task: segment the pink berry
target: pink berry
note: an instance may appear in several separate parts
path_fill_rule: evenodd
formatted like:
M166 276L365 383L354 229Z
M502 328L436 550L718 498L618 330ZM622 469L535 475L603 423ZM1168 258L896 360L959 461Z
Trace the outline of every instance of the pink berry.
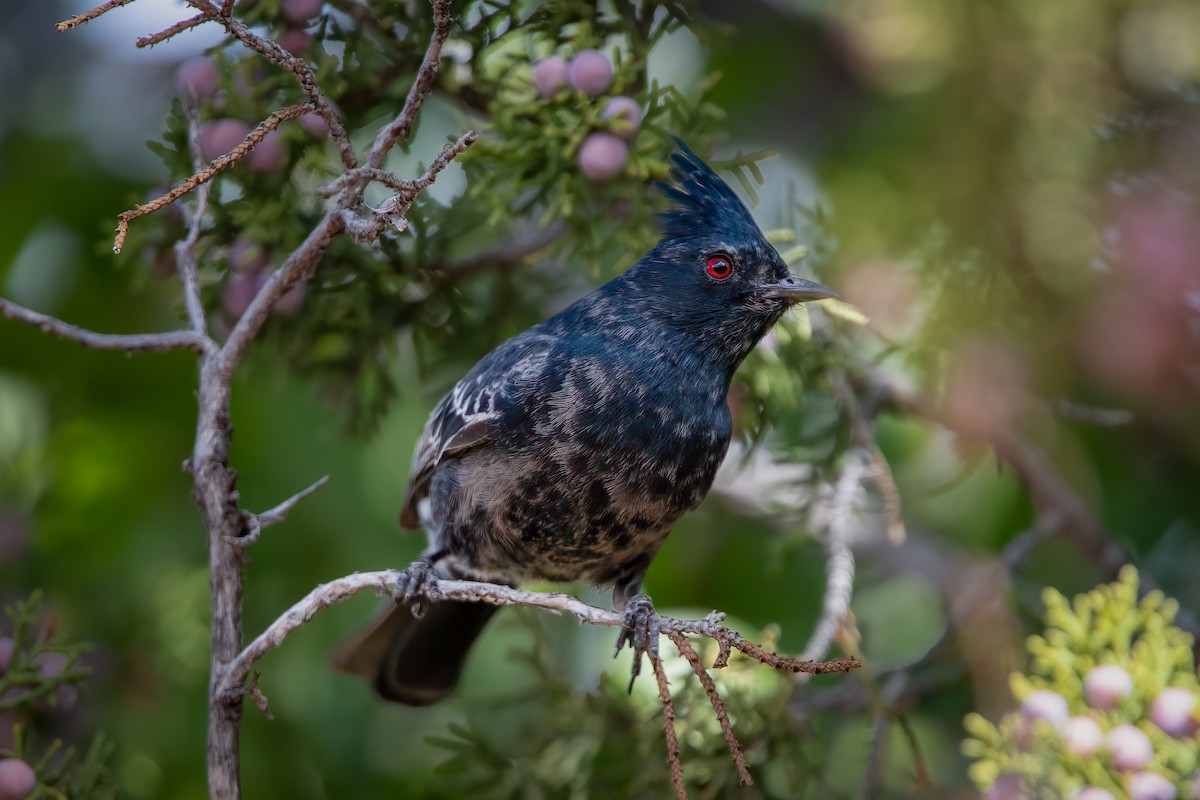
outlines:
M12 664L12 660L15 649L15 643L13 639L9 637L0 637L0 675L6 674Z
M1090 670L1084 678L1084 687L1085 699L1092 707L1103 710L1114 710L1123 698L1131 694L1133 690L1133 682L1127 671L1117 665L1101 665Z
M628 159L628 150L625 142L613 134L597 132L587 135L578 152L577 161L580 171L591 181L603 181L611 178L623 171Z
M1069 713L1068 705L1065 699L1056 692L1049 690L1037 690L1030 693L1022 703L1021 710L1026 718L1044 720L1055 726L1065 721Z
M632 97L618 96L609 99L602 114L602 119L607 120L614 119L619 120L612 130L615 134L625 139L632 139L638 131L642 117L641 106Z
M1105 746L1109 753L1111 762L1114 768L1120 771L1133 771L1143 769L1153 760L1154 752L1150 740L1139 728L1129 724L1123 724L1110 730L1105 739Z
M229 280L222 294L222 307L229 319L235 321L241 317L245 312L255 297L265 281L265 276L260 274L252 275L238 275L234 274Z
M300 282L283 294L275 303L273 307L275 311L283 315L290 315L296 313L300 308L303 302L306 292L306 283Z
M328 125L324 118L319 114L315 112L309 112L298 118L297 121L301 128L309 135L315 137L323 137L327 135L328 131Z
M220 88L220 73L217 64L209 58L203 57L197 57L184 62L177 68L174 80L177 91L185 97L190 91L200 100L210 99L217 94Z
M70 660L67 654L59 652L44 652L35 657L32 662L37 668L39 675L44 678L53 678L63 674ZM40 707L62 710L70 709L77 701L79 694L78 689L74 686L65 683L58 686L53 693L42 698L39 702Z
M1177 792L1173 784L1163 776L1153 772L1139 772L1130 777L1128 785L1130 800L1175 800Z
M1148 716L1152 722L1170 736L1179 739L1193 736L1200 727L1196 713L1197 698L1193 691L1177 687L1172 687L1161 690L1151 704Z
M568 69L568 80L575 88L591 96L603 95L612 85L614 77L613 65L607 56L598 50L590 49L581 51L571 60Z
M1007 773L999 776L994 783L983 796L983 800L1027 800L1028 796L1022 786L1018 775Z
M37 777L31 766L22 760L13 758L0 759L0 800L23 800L33 794L37 786Z
M1077 791L1072 795L1071 800L1115 800L1115 797L1108 791L1102 788L1087 786Z
M239 236L229 247L228 260L231 269L238 274L247 275L258 273L270 263L270 254L266 247L255 240Z
M326 122L324 117L316 112L309 112L296 121L308 136L315 137L322 137L329 133L329 122Z
M307 53L311 44L312 38L308 32L299 28L289 28L277 37L276 43L293 56L303 58Z
M277 130L269 132L254 148L247 157L247 166L250 170L260 172L269 172L281 170L286 164L286 151L283 143L282 134Z
M538 93L547 99L552 98L567 84L568 66L565 60L557 56L551 56L537 62L533 67L532 76L534 85Z
M1084 716L1073 716L1064 721L1059 728L1059 734L1067 751L1078 757L1086 757L1091 755L1099 749L1103 742L1103 733L1098 723L1090 717Z
M223 119L202 124L199 130L199 140L201 149L206 157L212 159L228 153L240 144L250 132L250 127L242 121L233 119Z
M285 18L293 23L302 24L307 23L321 13L324 0L283 0L281 10Z
M44 678L52 678L62 674L70 658L66 654L59 652L44 652L35 657L32 662L37 668L39 675Z

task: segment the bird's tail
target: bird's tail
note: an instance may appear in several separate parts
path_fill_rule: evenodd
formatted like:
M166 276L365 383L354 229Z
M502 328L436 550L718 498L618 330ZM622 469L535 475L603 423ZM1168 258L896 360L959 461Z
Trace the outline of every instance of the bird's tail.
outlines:
M365 677L383 699L411 706L430 706L450 694L456 686L471 647L498 608L490 604L447 600L434 603L427 602L424 614L416 618L407 604L398 604L389 608L372 625L340 645L333 655L332 664L337 671Z

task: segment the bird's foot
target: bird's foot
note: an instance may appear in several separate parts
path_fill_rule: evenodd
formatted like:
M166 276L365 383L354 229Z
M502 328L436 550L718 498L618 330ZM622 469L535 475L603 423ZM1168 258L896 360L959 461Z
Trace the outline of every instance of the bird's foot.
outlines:
M632 693L633 684L640 672L643 652L650 657L652 666L659 656L660 621L650 598L644 594L638 594L629 599L625 607L621 629L616 643L615 658L627 642L633 651L633 660L629 689Z
M434 560L426 555L415 561L407 568L397 573L393 591L393 598L396 603L409 605L415 618L423 616L427 602L438 596L438 579L433 573Z

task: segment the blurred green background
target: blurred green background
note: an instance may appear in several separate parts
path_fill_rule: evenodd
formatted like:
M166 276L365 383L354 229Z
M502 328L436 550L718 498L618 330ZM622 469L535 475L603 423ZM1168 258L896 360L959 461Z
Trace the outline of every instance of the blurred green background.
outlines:
M817 273L873 320L843 346L929 398L941 417L982 439L1013 429L1041 447L1132 562L1180 602L1191 622L1200 616L1200 418L1200 7L1190 0L1016 0L1006 3L939 0L784 0L730 4L711 1L696 10L716 23L702 41L681 30L651 55L651 73L682 85L719 72L710 100L722 114L720 154L774 148L755 212L766 228L788 226L791 197L826 209L811 231ZM76 705L39 723L41 733L82 740L99 728L115 739L114 774L126 797L202 797L207 669L207 577L203 535L181 463L191 450L196 366L192 355L96 353L0 319L0 591L6 603L43 588L60 634L91 642L93 677ZM973 797L958 747L965 712L999 712L1008 702L1006 680L1047 584L1071 594L1112 576L1066 541L1049 535L1016 570L1003 569L997 557L1035 518L1021 483L981 445L908 415L884 415L876 435L898 478L908 536L902 546L888 542L878 507L863 513L853 610L869 671L818 680L796 691L788 708L820 745L823 786L808 796L857 796L870 749L873 676L919 659L954 620L950 649L918 671L928 682L906 707L936 788L917 789L902 732L892 729L882 796ZM105 333L155 331L181 324L177 285L153 276L132 248L115 258L110 249L115 216L169 178L144 141L161 139L177 64L219 41L203 29L146 52L131 41L189 14L181 4L143 0L76 31L57 35L52 26L88 3L3 3L0 15L0 295ZM496 327L446 345L433 370L419 369L411 333L403 329L387 365L401 391L369 433L351 433L344 412L308 379L297 376L277 338L257 347L234 383L234 454L244 508L262 511L327 473L331 481L252 547L246 573L246 633L251 636L317 583L351 572L405 566L423 547L422 536L399 535L395 520L414 441L438 396L498 339L578 295L596 273L552 263L550 277L569 293L536 295ZM474 656L459 697L429 711L382 706L362 684L328 671L331 646L370 616L378 600L362 596L321 615L260 664L274 722L247 708L242 748L248 797L449 796L433 769L448 753L426 739L453 724L483 724L503 743L570 688L594 691L602 670L625 671L607 657L612 632L522 611L503 613ZM750 633L777 624L780 649L800 651L820 612L826 559L800 515L763 511L788 500L798 446L775 462L761 450L750 475L727 473L702 508L679 523L647 579L659 609L694 613L721 608ZM427 161L445 134L465 127L451 102L432 106L412 152ZM670 790L659 749L643 755L658 791ZM661 735L653 701L632 718L654 741ZM1092 407L1130 412L1118 426L1090 424ZM467 304L493 279L484 275L449 296ZM531 658L569 687L550 690Z

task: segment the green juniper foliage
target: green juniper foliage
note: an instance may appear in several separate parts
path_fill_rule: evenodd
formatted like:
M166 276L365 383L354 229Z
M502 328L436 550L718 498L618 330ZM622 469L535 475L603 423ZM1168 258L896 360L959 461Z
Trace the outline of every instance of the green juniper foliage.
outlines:
M643 676L628 693L628 664L624 659L602 676L595 691L584 691L563 679L561 666L550 664L542 648L537 646L523 657L537 677L537 691L507 703L473 709L463 723L451 723L446 733L429 740L448 756L437 768L438 796L492 798L573 798L604 797L675 798L675 792L666 775L661 706L652 674ZM743 788L707 697L686 660L665 640L661 652L677 712L676 726L686 781L697 797L794 798L837 798L850 797L826 778L823 743L793 711L788 702L795 688L794 681L735 651L727 667L709 672L726 704L756 785ZM715 641L694 641L703 663L710 664L718 653ZM518 731L511 730L506 715L516 705L522 706ZM756 638L770 648L775 646L775 631L768 629Z
M1154 756L1141 771L1162 775L1175 785L1180 797L1193 797L1195 777L1200 773L1200 742L1195 733L1173 737L1152 721L1151 707L1159 693L1170 687L1186 690L1200 698L1200 688L1193 659L1193 637L1173 625L1179 604L1154 590L1138 601L1138 572L1127 565L1116 582L1080 595L1072 602L1051 588L1044 591L1046 633L1027 640L1031 661L1028 674L1016 673L1010 678L1013 695L1022 702L1038 691L1051 691L1064 698L1070 714L1095 720L1104 734L1123 724L1135 725L1151 742ZM1034 719L1027 710L1006 714L997 725L972 712L964 721L969 735L963 745L964 753L975 761L969 775L982 790L992 787L1000 780L1016 778L1036 798L1067 798L1086 785L1108 790L1117 798L1126 795L1133 770L1116 768L1106 747L1084 754L1066 744L1061 721ZM1089 695L1084 682L1090 671L1102 665L1117 665L1132 679L1132 689L1109 708Z
M81 685L91 672L78 664L79 656L89 648L85 645L54 639L41 608L42 596L36 592L27 599L4 609L8 624L8 636L4 637L5 649L12 645L7 665L0 664L0 712L4 712L4 723L11 728L12 749L0 748L0 759L18 759L31 766L39 784L32 797L42 800L59 799L100 800L117 797L117 792L109 764L116 746L104 733L96 733L83 752L55 736L47 736L45 731L52 729L55 718L68 711L76 703Z

